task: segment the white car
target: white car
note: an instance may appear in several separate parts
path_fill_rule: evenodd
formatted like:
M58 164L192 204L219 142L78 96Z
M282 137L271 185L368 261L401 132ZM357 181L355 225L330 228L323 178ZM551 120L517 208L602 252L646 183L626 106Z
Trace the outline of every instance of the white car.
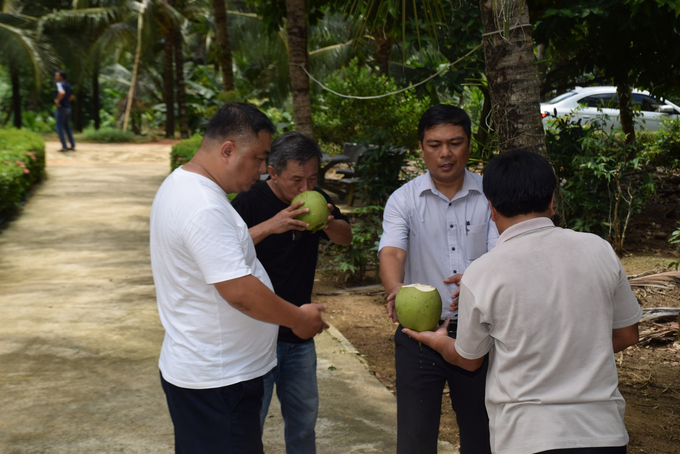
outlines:
M583 125L596 120L602 123L603 129L609 132L613 128L620 128L618 95L614 86L586 87L578 87L547 102L540 105L544 127L549 126L551 119L571 115L573 121L581 120ZM639 106L638 115L634 116L636 130L656 131L662 128L661 119L666 118L676 118L680 113L680 107L668 101L661 101L653 97L647 91L633 90L632 95L633 107Z

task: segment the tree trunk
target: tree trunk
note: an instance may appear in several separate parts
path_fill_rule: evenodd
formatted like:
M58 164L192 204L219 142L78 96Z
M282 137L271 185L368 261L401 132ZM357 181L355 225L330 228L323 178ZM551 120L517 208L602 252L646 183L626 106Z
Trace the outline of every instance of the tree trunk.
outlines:
M380 27L382 28L378 31L378 36L376 36L377 49L377 55L380 75L383 75L389 77L389 62L393 43L391 38L387 36L384 27Z
M164 38L164 100L166 108L165 137L170 138L174 137L175 124L174 111L174 94L173 71L173 28L170 24Z
M99 62L99 56L97 55L93 64L92 77L92 117L94 122L94 126L95 130L99 130L101 121L100 120L100 112L99 85L99 71L100 67Z
M143 17L143 11L138 11L137 32L137 39L133 69L130 86L127 98L122 130L126 131L127 129L134 98L134 94L137 82L138 72L142 49L142 41Z
M480 115L478 131L474 138L477 142L479 147L481 147L481 154L484 159L488 159L491 157L488 148L489 144L490 128L487 124L492 124L492 119L490 118L491 108L491 100L489 92L485 86L480 88L484 96L484 101Z
M22 111L21 102L20 85L20 81L18 71L15 67L11 67L10 70L11 74L12 94L12 108L14 116L13 124L16 128L20 129L22 126Z
M175 58L175 69L178 110L181 138L189 138L189 133L187 117L186 100L183 66L184 60L182 46L182 31L176 28L173 34Z
M627 145L636 141L636 135L634 127L634 120L632 108L631 87L626 77L622 77L615 80L617 87L617 92L619 103L620 117L620 121L626 140Z
M224 0L212 0L217 39L217 56L222 74L222 82L223 92L232 91L235 89L233 71L232 55L225 2Z
M83 128L84 119L83 110L84 99L82 87L82 82L78 84L78 88L75 94L75 98L72 104L73 119L74 129L77 132L82 132Z
M310 85L308 77L302 68L308 68L306 16L305 0L286 0L288 45L289 51L289 65L293 105L293 114L296 131L313 138L313 130L311 114Z
M491 97L493 122L497 131L499 152L503 153L518 149L525 149L547 157L547 152L543 127L540 114L540 94L537 71L534 56L527 2L508 2L515 7L509 12L505 23L497 24L493 5L498 0L480 0L481 15L484 31L483 39L485 52L486 74Z

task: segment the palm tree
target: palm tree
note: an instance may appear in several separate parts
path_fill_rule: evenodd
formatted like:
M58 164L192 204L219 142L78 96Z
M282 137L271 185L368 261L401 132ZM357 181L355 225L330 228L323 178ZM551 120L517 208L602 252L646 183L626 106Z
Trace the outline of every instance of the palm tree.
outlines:
M222 81L223 91L231 91L235 89L234 82L232 54L228 24L227 14L225 0L212 0L217 38L218 45L217 50L217 57L222 74Z
M305 0L286 0L287 29L290 73L295 129L309 137L313 137L313 132L311 110L310 85L309 79L305 71L308 67L306 9Z
M0 60L7 65L9 69L12 89L12 103L11 110L14 118L13 125L18 128L22 128L22 114L20 76L23 68L28 68L29 73L33 76L35 89L40 89L42 81L50 79L50 72L57 68L57 60L51 47L47 41L36 32L38 18L21 13L23 4L17 0L0 0Z
M486 59L486 73L491 99L493 120L497 130L500 152L506 152L517 149L526 149L547 157L547 151L542 123L540 114L540 88L538 82L538 73L534 57L528 8L525 1L506 2L500 10L495 0L480 0L480 7L484 29L483 39Z

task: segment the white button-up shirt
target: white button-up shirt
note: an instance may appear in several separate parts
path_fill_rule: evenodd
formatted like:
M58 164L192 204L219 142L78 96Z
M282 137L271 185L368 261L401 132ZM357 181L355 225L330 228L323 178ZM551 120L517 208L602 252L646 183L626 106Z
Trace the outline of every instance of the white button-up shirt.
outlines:
M392 194L386 204L383 221L384 232L379 245L379 254L383 247L395 247L406 251L404 284L417 283L431 285L439 290L442 301L442 319L446 317L457 318L457 311L450 312L451 296L457 289L456 284L445 284L443 280L455 274L462 274L473 261L494 247L499 235L482 189L482 177L466 170L461 190L450 200L437 190L429 172L407 183Z

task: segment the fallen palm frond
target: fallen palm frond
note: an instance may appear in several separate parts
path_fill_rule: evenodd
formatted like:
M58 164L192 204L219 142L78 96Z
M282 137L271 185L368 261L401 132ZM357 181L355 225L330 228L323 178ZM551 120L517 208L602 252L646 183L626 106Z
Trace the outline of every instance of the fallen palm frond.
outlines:
M680 313L680 308L666 307L659 307L655 308L643 308L643 314L640 322L649 321L668 317L677 318Z
M661 273L629 278L629 282L632 287L653 287L671 290L675 288L680 282L680 271L670 271Z
M641 341L647 339L673 339L677 338L678 334L678 323L674 323L670 325L663 325L655 324L649 329L640 332L639 337Z

